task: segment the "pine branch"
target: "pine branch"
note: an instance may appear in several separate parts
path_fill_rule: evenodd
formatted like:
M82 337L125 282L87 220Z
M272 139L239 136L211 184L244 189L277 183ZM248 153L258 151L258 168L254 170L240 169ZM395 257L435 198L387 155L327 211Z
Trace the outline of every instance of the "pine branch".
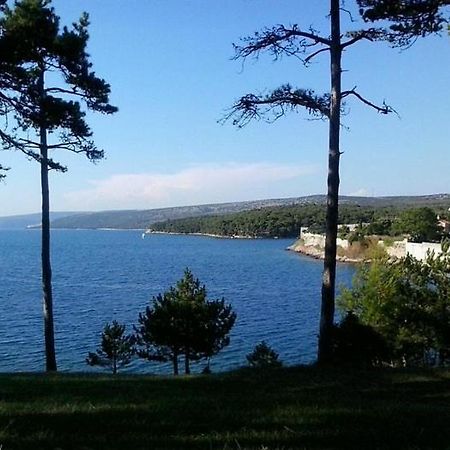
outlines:
M444 30L449 22L448 10L443 9L450 6L450 0L356 0L360 8L360 13L366 22L387 21L391 22L385 39L396 47L409 47L420 37L424 37L431 34L439 33Z
M30 147L39 149L40 147L40 143L38 142L32 141L28 139L22 138L20 138L17 140L20 146L21 145L24 147Z
M287 110L296 110L300 108L305 108L310 115L323 119L329 117L329 109L330 99L329 94L318 95L312 90L307 90L301 89L293 90L290 85L284 85L273 91L268 95L262 95L248 94L242 97L230 108L230 112L224 117L222 121L227 121L233 117L233 124L240 127L244 126L253 119L259 120L271 113L271 118L265 120L272 122L283 116Z
M381 114L385 114L394 113L398 115L396 111L390 106L383 102L382 106L377 105L363 97L363 96L356 91L356 87L351 90L345 91L342 92L341 97L344 98L352 95L359 99L361 102L374 109Z
M86 95L78 91L76 87L70 90L56 87L46 88L46 93L60 93L70 95L78 96L82 98L86 98Z
M31 159L29 160L34 160L40 163L44 162L42 156L38 153L30 149L25 147L18 148L21 152L25 154L27 158ZM63 173L67 171L67 167L66 167L50 158L47 158L46 163L49 171L50 170L55 170Z
M385 30L378 28L372 28L365 30L360 30L352 32L349 32L345 35L351 39L341 44L341 48L344 49L362 40L367 40L372 42L374 41L386 39L387 33Z
M315 30L311 29L307 32L300 30L297 25L293 25L290 29L282 25L278 26L270 29L266 29L261 32L255 32L253 36L246 37L241 39L242 45L233 44L235 55L233 59L245 59L250 56L258 57L260 51L270 51L276 59L284 54L297 57L303 60L299 55L304 54L311 48L317 45L323 45L329 47L332 41L317 34Z
M325 48L322 48L314 52L308 56L303 60L304 64L306 65L315 57L321 53L330 51L329 47Z
M23 145L19 143L17 139L0 129L0 139L2 142L3 148L8 150L11 149L18 149L20 150L22 146Z
M5 172L11 169L8 167L6 167L0 164L0 177L0 181L4 179L7 176L3 173L1 173L1 172Z

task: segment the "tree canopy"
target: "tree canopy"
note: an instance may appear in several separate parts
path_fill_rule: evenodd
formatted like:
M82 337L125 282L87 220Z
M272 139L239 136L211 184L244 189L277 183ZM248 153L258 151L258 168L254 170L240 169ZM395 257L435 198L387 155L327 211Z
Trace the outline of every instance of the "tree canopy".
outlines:
M357 0L363 19L368 22L387 21L392 22L388 26L388 31L385 36L392 44L401 46L408 45L415 39L440 32L447 28L450 16L450 0Z
M6 113L12 115L15 120L15 126L11 127L12 137L3 141L5 147L21 150L29 157L39 162L43 159L40 153L41 142L29 138L29 131L34 130L38 133L43 126L51 135L51 141L47 146L50 151L60 149L85 154L91 161L103 158L103 151L96 148L80 102L83 101L89 109L107 114L114 113L118 109L109 104L110 86L93 71L86 48L89 37L88 31L89 19L87 13L83 13L79 21L73 24L71 30L67 27L60 27L60 21L54 10L50 5L50 0L22 0L16 1L13 8L6 6L0 24L1 33L0 44L0 98L7 107ZM65 171L67 167L47 157L47 164L50 169ZM45 73L54 73L60 76L45 79ZM55 139L55 132L59 132L59 139Z
M158 361L172 361L174 374L178 374L178 362L179 356L184 355L185 372L190 374L190 362L206 358L208 359L230 343L229 335L237 316L232 310L231 305L226 305L224 299L216 300L207 300L206 293L206 287L195 278L190 270L186 269L183 278L177 282L176 286L153 298L152 303L139 317L136 329L137 344L139 345L138 355L143 358Z
M417 208L403 211L393 225L393 230L395 234L406 234L412 242L439 241L440 239L437 216L431 208L425 207L423 208Z

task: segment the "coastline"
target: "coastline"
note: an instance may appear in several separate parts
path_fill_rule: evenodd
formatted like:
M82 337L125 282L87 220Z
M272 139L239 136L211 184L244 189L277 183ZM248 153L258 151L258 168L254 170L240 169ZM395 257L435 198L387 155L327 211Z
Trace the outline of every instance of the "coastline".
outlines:
M268 237L237 235L229 236L206 233L190 233L146 230L143 235L152 234L177 235L188 236L208 237L218 239L246 239L250 240L263 239L280 239L277 237ZM292 251L317 260L324 260L324 249L320 249L313 246L307 246L300 244L297 239L296 241L285 249L288 251ZM343 263L349 263L354 264L363 262L364 258L351 258L346 256L336 255L336 261Z
M189 236L204 237L216 239L224 239L231 240L235 239L244 240L250 240L267 239L274 240L281 239L277 236L270 237L243 235L222 235L210 233L199 233L160 231L141 228L110 228L103 227L99 228L52 228L52 231L57 230L68 230L83 231L87 230L92 231L137 231L142 232L142 239L147 235L156 234L182 236ZM296 240L294 243L286 247L286 251L294 252L318 260L324 260L324 249L317 246L305 245ZM364 258L353 258L343 255L336 255L336 261L343 263L357 264L368 260ZM27 227L26 230L40 230L40 228L34 227ZM281 238L285 240L290 238Z
M319 260L324 260L324 249L311 246L306 246L297 242L287 247L286 250L298 253ZM336 255L336 261L343 263L348 263L353 264L360 263L366 261L368 261L363 258L351 258L346 256Z
M147 229L143 228L108 228L104 227L92 228L79 228L53 227L51 225L51 231L59 230L70 231L138 231L143 232ZM41 226L28 226L24 228L11 228L11 230L36 230L41 231Z
M206 233L184 233L180 232L154 231L148 230L143 234L155 234L174 235L189 236L208 237L218 239L247 239L251 240L260 239L280 239L277 237L266 237L256 236L258 237L238 235L229 236ZM302 245L296 241L291 245L285 248L286 250L298 253L311 258L319 260L324 260L324 249L319 249L315 247ZM348 263L353 264L363 262L364 258L351 258L346 256L336 255L336 261L343 263Z
M226 235L221 235L209 233L190 233L162 231L151 230L146 230L144 233L145 235L150 234L178 235L185 236L192 236L207 237L221 239L247 239L251 240L260 239L265 239L262 237L257 236L235 235L228 236ZM276 237L267 237L267 239L279 239Z

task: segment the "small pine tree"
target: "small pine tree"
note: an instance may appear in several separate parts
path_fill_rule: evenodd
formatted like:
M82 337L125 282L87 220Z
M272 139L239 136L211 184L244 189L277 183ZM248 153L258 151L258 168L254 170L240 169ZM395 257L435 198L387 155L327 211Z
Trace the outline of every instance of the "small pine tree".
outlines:
M178 281L175 287L171 287L168 291L153 298L152 304L146 308L145 312L139 314L138 325L135 329L137 344L139 348L137 353L139 357L154 361L172 361L175 376L179 373L178 362L179 356L184 356L186 374L190 374L190 362L205 358L209 359L230 343L229 334L236 320L236 315L233 311L231 305L226 304L224 299L216 300L207 300L206 287L195 278L190 270L186 268L183 278Z
M251 367L260 369L264 368L268 368L281 367L282 363L279 359L279 355L264 341L263 341L257 345L251 353L246 356L248 362Z
M87 364L91 366L96 366L109 367L114 375L116 374L119 368L127 366L130 363L135 352L134 349L135 340L134 336L125 334L126 327L115 320L111 324L107 323L103 330L101 338L101 346L97 349L95 353L89 352L88 356L86 359Z

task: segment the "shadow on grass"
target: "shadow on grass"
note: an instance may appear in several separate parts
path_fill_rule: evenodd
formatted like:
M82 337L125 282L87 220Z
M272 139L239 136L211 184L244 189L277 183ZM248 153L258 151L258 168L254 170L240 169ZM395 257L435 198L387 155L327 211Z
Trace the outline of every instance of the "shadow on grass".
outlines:
M178 378L124 377L113 378L84 376L0 376L0 442L4 449L100 449L187 448L221 449L258 448L281 449L296 448L332 449L426 448L447 449L450 441L450 373L446 371L399 371L389 370L361 371L308 368L294 368L264 373L245 371L207 377Z

